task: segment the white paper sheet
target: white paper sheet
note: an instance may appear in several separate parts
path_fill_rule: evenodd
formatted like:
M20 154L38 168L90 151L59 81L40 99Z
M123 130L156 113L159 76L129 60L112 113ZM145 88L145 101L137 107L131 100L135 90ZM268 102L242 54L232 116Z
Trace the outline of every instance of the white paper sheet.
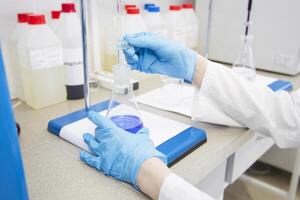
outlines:
M141 111L141 117L143 121L144 126L149 128L150 134L149 135L155 146L159 146L159 145L180 133L186 129L190 127L189 125L165 118L148 112ZM96 127L91 121L86 118L80 120L66 126L62 128L60 132L60 136L69 142L89 152L88 146L84 143L83 138L83 133L90 133L93 135L95 134L94 131ZM99 113L105 115L107 111Z
M178 113L187 116L191 117L191 112L192 104L195 88L191 85L185 84L171 83L161 88L156 89L144 94L139 96L136 98L138 102L146 105L154 107L159 109ZM258 85L268 85L276 80L276 79L265 76L257 75L255 81ZM199 102L200 104L202 103L205 105L213 105L209 102ZM216 109L212 108L207 110L209 112L214 111L214 114Z

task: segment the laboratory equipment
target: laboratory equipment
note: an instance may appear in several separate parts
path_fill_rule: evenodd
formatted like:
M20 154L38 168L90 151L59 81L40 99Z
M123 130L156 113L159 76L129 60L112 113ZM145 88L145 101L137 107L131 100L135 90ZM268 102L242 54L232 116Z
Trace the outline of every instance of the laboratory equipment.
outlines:
M151 6L147 8L148 12L146 13L144 18L148 28L150 32L157 34L162 37L167 38L167 30L165 21L160 12L160 7L156 6Z
M251 22L250 18L251 14L252 4L252 0L248 0L248 9L247 20L245 24L246 30L245 28L245 33L242 37L242 42L241 40L242 46L238 56L236 60L233 64L232 70L236 73L240 75L248 80L252 80L254 79L256 74L252 50L252 44L253 36L249 34L249 30Z
M2 56L2 52L0 47L0 103L1 107L0 118L1 136L0 145L0 161L1 165L0 170L0 199L8 199L29 200L26 184L24 170L21 157L20 149L18 141L16 126L15 121L13 115L12 108L5 71Z
M21 72L18 54L18 43L20 39L20 37L25 37L28 26L27 21L28 23L28 16L33 13L18 13L17 16L17 22L18 22L16 26L8 43L8 48L10 63L10 67L12 70L13 75L15 84L16 86L16 91L17 97L21 100L25 102L24 88L23 86Z
M168 38L175 41L185 45L186 43L186 30L185 32L186 23L182 14L180 5L170 5L169 7L169 11L166 15L165 20L166 18L166 22L168 33Z
M253 36L249 35L245 36L242 36L241 43L242 46L237 59L233 64L232 69L233 71L242 77L247 79L248 80L252 80L254 79L256 75L254 62L253 57L252 48L252 44Z
M119 127L129 132L133 133L137 133L143 126L143 122L142 122L138 106L138 104L136 103L132 88L130 84L130 79L131 69L125 64L113 65L114 85L111 97L108 108L106 117L111 120Z
M87 6L85 0L80 0L80 9L81 23L82 43L83 64L84 78L84 99L85 107L86 111L88 111L90 106L90 93L89 86L90 80L89 71L90 69L88 63L88 49L87 26Z
M56 32L56 28L57 29L59 25L57 24L59 24L59 20L61 11L57 10L53 10L52 12L51 10L51 22L50 20L49 27L53 30L51 31Z
M65 101L66 97L66 92L64 88L64 69L62 55L62 46L60 41L46 24L44 15L30 15L28 21L29 27L26 35L20 39L18 46L18 52L24 89L25 99L27 104L35 109L41 108L61 102Z
M182 11L185 18L186 26L186 43L187 47L191 48L195 50L196 50L198 42L199 23L194 11L193 6L192 4L183 4L182 7Z
M61 11L59 23L56 32L57 35L61 41L63 46L63 59L65 67L65 82L67 94L67 99L71 100L76 99L80 99L84 97L84 80L83 61L83 57L81 28L80 21L76 12L75 3L63 3L61 6L62 10Z

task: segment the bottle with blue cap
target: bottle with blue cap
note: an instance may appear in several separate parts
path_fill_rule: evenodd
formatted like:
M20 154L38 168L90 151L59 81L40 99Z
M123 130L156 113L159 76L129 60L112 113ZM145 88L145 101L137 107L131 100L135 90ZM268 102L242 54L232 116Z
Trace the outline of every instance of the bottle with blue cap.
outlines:
M150 7L157 6L153 3L145 3L144 6L144 13L147 13L148 11L149 6Z
M156 33L162 37L167 37L167 30L165 21L162 16L160 11L160 7L156 6L148 6L147 11L148 11L145 16L145 21L150 32Z

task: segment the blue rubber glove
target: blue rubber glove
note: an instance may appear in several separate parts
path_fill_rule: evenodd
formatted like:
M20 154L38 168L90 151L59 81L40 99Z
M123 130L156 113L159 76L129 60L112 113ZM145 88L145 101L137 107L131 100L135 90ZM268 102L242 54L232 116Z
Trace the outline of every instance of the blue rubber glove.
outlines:
M80 158L89 165L93 167L107 175L111 176L119 180L131 183L137 188L136 181L139 170L143 163L145 161L150 158L155 157L159 158L166 163L166 156L155 149L152 142L149 137L148 129L144 128L142 129L136 134L129 133L118 127L111 121L105 118L93 111L88 113L88 117L97 127L95 130L95 137L88 133L84 134L83 138L90 150L96 155L92 155L84 151L80 151Z
M134 34L126 34L123 38L129 45L123 49L123 50L127 63L132 66L132 68L140 71L148 73L161 74L169 76L174 78L183 79L187 81L192 82L194 74L196 62L196 53L192 50L178 43L167 40L152 33L138 33Z

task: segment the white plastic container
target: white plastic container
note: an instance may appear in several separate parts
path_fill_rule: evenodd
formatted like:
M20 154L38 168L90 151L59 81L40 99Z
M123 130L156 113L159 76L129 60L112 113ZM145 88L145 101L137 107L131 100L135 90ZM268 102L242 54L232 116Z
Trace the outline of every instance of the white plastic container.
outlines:
M67 94L67 99L80 99L84 97L84 90L83 83L84 85L83 66L83 58L81 30L81 26L79 18L76 13L75 7L75 3L63 3L59 21L58 26L56 33L58 37L62 43L63 47L63 59L65 66L65 75Z
M198 41L199 23L194 11L193 6L192 4L183 4L182 7L182 12L185 18L186 26L186 43L187 47L194 49L196 49L198 45L197 46Z
M62 55L62 45L56 36L46 24L44 15L30 15L28 22L28 33L20 39L18 46L18 52L20 60L22 79L23 80L25 99L27 104L35 109L41 108L61 102L66 101L66 92L64 86L64 69Z
M145 18L144 18L147 25L149 31L154 33L157 34L162 37L167 38L167 30L165 21L162 16L160 12L160 7L154 6L148 6L147 8L148 12L146 13Z
M53 10L55 11L51 11L51 21L49 25L49 26L54 33L55 33L57 28L59 28L59 20L61 11L59 11Z
M140 9L136 8L129 8L126 10L126 14L124 17L122 21L122 35L126 34L130 34L135 33L144 32L148 31L147 25L140 14Z
M16 94L19 99L25 102L24 88L23 86L21 72L18 54L18 43L21 37L25 37L27 30L28 26L27 21L28 23L28 16L33 13L19 13L17 14L18 22L13 32L8 44L8 48L10 63L10 67L13 74L14 81L16 90Z
M168 38L169 38L184 45L186 45L186 33L185 29L186 25L183 14L182 14L181 10L181 6L177 5L170 5L169 7L169 11L165 16L168 33Z

